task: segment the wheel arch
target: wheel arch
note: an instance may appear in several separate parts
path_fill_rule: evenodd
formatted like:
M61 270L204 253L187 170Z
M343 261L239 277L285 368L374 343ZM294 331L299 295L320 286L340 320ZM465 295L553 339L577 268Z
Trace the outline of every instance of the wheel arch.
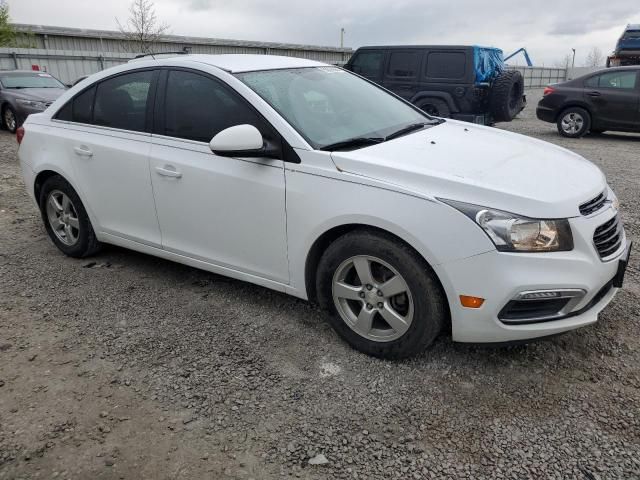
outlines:
M560 118L563 112L569 108L575 107L584 109L590 115L590 119L593 120L593 113L587 104L583 102L577 100L573 100L566 103L561 106L558 110L553 121L557 122Z
M447 92L431 91L421 91L414 96L411 100L411 103L417 106L420 104L424 103L425 100L432 99L436 99L444 101L447 105L451 113L458 113L459 111L456 105L452 95Z
M424 264L425 268L429 269L437 280L440 291L446 303L447 308L448 328L450 329L451 310L447 293L441 278L426 258L422 255L418 249L409 242L389 230L379 227L361 223L349 223L334 226L323 233L316 239L309 250L306 257L304 275L307 298L312 302L317 302L316 279L316 273L319 262L323 254L330 245L336 240L346 234L357 231L373 233L384 236L405 245L413 251Z

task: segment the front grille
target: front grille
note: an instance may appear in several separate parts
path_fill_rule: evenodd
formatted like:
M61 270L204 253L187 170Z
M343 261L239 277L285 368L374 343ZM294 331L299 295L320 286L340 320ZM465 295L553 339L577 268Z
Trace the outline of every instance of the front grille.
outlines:
M579 211L583 216L587 216L601 209L605 204L606 200L606 196L604 192L596 197L586 202L579 206Z
M613 254L620 248L623 238L623 230L617 214L616 216L597 228L594 233L594 244L601 258L605 258Z

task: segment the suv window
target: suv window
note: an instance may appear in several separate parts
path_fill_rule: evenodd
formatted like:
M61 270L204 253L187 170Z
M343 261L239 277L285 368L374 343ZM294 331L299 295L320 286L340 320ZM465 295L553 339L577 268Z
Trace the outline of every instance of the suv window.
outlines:
M392 52L390 56L387 72L389 76L398 77L415 77L418 69L419 57L419 52Z
M585 86L595 88L635 89L636 85L637 73L634 71L623 71L621 72L610 72L595 76L590 78L585 81Z
M464 78L466 71L466 67L467 57L464 52L430 52L427 57L425 69L425 74L427 78L450 79L459 79Z
M381 74L381 69L384 56L383 52L379 51L374 51L370 52L364 52L357 54L351 65L351 70L356 73L366 77L377 77Z
M165 135L175 137L205 142L209 142L216 134L225 129L236 125L249 124L256 126L266 138L272 136L265 132L265 124L259 116L249 105L230 89L219 82L207 76L178 70L169 72L167 81L164 114Z
M94 110L94 124L98 125L135 131L144 131L146 123L147 104L154 71L139 71L125 74L100 82L97 87Z

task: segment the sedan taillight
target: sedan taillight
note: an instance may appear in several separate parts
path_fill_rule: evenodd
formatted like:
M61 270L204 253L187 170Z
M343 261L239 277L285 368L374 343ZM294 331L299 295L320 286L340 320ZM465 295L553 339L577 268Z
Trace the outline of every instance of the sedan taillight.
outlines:
M20 145L23 139L25 134L25 130L24 127L20 126L22 127L18 127L16 131L16 138L19 145Z
M552 87L548 87L550 86L546 87L545 88L543 92L543 96L547 96L547 95L555 92L555 89Z

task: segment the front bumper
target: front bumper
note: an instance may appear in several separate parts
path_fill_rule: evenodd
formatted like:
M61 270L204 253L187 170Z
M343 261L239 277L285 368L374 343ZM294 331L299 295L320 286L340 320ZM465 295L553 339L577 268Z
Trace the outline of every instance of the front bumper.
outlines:
M554 335L597 322L600 311L613 299L618 289L611 284L619 270L620 260L625 258L628 247L625 236L618 251L604 261L599 256L592 241L595 229L615 216L617 212L610 205L593 216L570 219L574 240L574 250L567 252L539 253L505 253L494 251L439 265L435 268L445 287L450 305L453 341L479 343L510 342ZM522 292L584 290L584 295L570 305L570 310L563 313L561 317L541 321L522 319L517 322L509 322L499 318L507 305ZM484 298L485 302L479 309L463 308L459 300L460 294Z

